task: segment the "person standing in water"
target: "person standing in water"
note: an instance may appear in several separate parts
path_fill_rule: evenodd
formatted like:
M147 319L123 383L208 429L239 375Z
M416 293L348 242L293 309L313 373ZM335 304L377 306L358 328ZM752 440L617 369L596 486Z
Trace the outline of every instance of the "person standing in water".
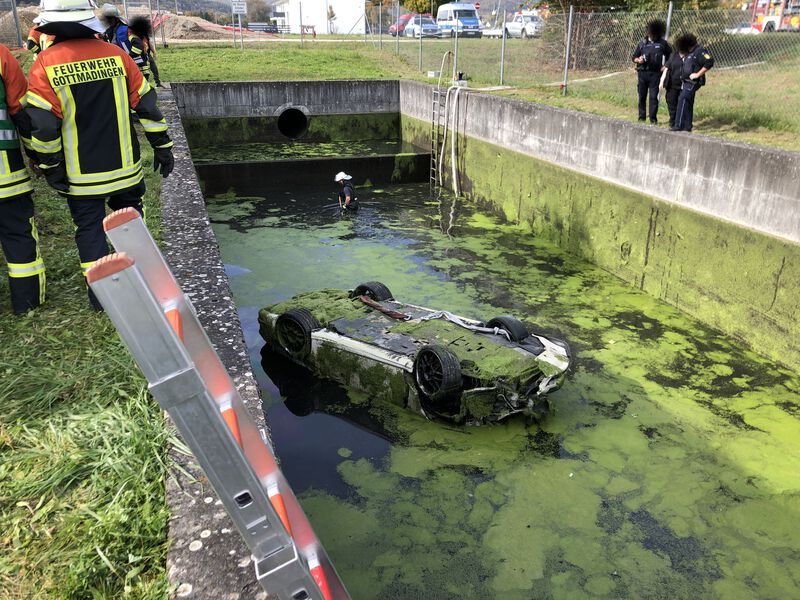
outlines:
M340 172L335 175L335 182L339 184L341 188L338 194L340 207L344 210L349 210L354 211L358 210L358 199L355 194L355 189L352 183L351 184L352 177L344 172Z

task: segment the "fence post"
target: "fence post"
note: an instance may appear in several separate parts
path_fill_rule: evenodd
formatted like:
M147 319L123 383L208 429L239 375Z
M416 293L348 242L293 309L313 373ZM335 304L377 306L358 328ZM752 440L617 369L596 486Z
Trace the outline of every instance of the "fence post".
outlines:
M382 50L382 0L379 3L379 12L378 16L379 24L379 50Z
M237 44L236 37L236 28L235 24L236 22L233 5L231 1L231 27L233 34L233 46L235 49Z
M454 42L453 75L453 79L454 81L458 79L458 39L459 41L458 28L459 21L456 17L454 28L455 34Z
M504 67L506 44L506 21L507 15L504 9L502 24L503 31L502 34L501 55L500 70L500 77L499 84L500 86L504 85Z
M238 24L240 35L240 49L242 50L244 49L243 32L241 17L241 13L237 15L238 19Z
M570 5L567 29L566 35L567 37L566 41L565 62L563 82L562 85L563 95L567 96L568 86L568 75L570 55L571 47L574 6Z
M23 47L23 41L20 23L17 11L16 0L11 0L11 6L16 30L18 47Z
M400 32L399 28L400 12L400 5L399 0L396 0L396 21L395 23L396 31L395 35L396 39L396 54L399 54L400 44Z
M423 52L422 43L423 36L422 31L422 16L420 15L419 29L415 30L419 37L419 63L418 68L421 73L422 69L422 50Z
M364 38L365 48L368 41L368 23L366 7L366 3L365 2L365 7L363 15L364 27Z
M124 13L126 21L130 20L129 19L128 14L128 5L127 0L123 0Z
M300 33L301 46L305 45L304 44L304 31L303 27L302 10L302 2L299 2L298 5L299 11Z
M667 16L666 21L666 25L665 40L669 40L670 33L671 27L671 23L673 12L673 3L671 0L668 5Z

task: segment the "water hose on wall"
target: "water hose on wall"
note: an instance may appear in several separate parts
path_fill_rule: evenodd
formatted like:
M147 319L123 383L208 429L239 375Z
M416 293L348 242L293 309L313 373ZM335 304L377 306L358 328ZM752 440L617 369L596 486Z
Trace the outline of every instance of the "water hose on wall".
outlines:
M457 159L456 149L457 143L457 129L458 125L457 114L459 92L464 88L458 85L453 85L448 88L446 95L444 104L445 116L445 124L442 145L439 160L439 184L442 185L443 181L443 172L444 158L447 145L448 134L452 129L451 139L451 156L453 183L453 190L456 196L459 194L458 182ZM451 101L451 92L452 94L452 104ZM450 123L452 118L452 126Z

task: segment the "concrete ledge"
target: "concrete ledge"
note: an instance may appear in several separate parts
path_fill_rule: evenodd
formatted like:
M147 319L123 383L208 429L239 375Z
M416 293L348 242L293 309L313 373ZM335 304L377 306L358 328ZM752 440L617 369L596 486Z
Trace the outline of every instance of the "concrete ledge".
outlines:
M201 321L251 414L263 432L267 432L257 385L252 372L236 310L215 237L210 227L204 201L194 169L176 105L169 92L159 92L159 104L165 115L175 147L176 170L164 182L161 193L163 232L163 252L184 292L190 297ZM170 583L176 587L175 595L180 598L207 599L262 599L266 597L256 580L250 553L193 457L173 448L170 453L173 463L167 485L167 498L170 509L168 567Z
M400 111L399 94L399 82L395 80L347 80L343 81L261 82L243 82L171 83L177 105L183 117L234 117L277 116L282 110L292 107L302 108L307 115L366 113L396 113Z
M475 92L461 92L457 129L465 135L596 177L615 184L762 232L800 243L800 154L730 142L695 134L674 133L663 129L636 125L613 119ZM410 81L400 81L400 106L403 114L430 122L432 86Z

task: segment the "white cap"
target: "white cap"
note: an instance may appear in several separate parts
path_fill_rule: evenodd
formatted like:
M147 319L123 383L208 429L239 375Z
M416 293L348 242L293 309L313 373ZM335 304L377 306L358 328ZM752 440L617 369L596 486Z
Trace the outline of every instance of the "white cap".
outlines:
M104 3L101 8L101 16L105 18L114 17L121 19L121 15L119 10L114 4L108 3Z
M339 182L343 180L350 180L353 178L349 175L348 175L344 172L340 172L335 175L335 179L334 180L335 182Z

